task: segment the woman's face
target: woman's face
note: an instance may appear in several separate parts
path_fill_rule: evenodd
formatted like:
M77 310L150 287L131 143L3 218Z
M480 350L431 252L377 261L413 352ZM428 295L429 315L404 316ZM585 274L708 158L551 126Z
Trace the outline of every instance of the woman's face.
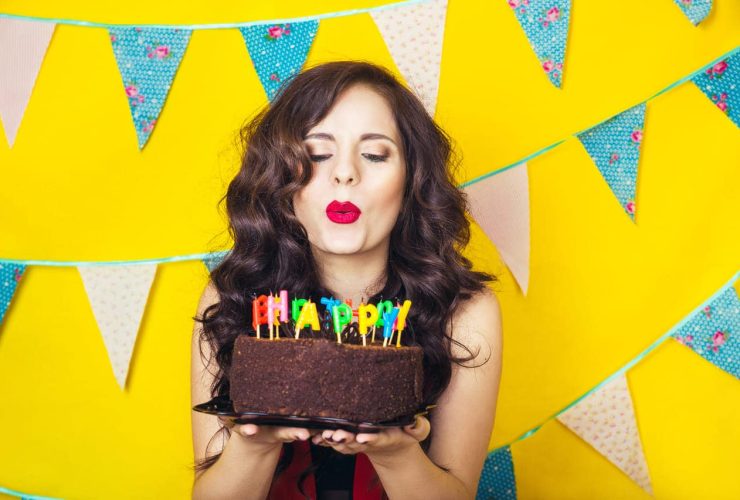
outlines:
M303 140L313 161L313 171L310 182L294 195L294 212L306 230L313 249L330 254L356 254L387 247L391 232L401 208L406 175L406 168L399 131L388 103L369 86L358 84L349 88L338 97L328 115L307 133Z

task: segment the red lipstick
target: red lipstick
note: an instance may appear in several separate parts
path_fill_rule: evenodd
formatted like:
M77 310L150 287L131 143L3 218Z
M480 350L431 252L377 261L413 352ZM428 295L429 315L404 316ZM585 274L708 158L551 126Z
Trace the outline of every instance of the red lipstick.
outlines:
M360 217L361 211L357 206L348 201L344 202L333 200L326 208L327 217L333 222L341 224L349 224L355 222Z

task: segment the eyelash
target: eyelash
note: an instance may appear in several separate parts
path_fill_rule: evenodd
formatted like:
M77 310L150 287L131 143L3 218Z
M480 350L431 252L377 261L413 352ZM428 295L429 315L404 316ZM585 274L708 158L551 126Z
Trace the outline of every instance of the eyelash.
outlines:
M385 162L389 155L383 155L365 154L364 156L368 158L372 162ZM319 162L329 158L332 155L311 155L310 157L312 161Z

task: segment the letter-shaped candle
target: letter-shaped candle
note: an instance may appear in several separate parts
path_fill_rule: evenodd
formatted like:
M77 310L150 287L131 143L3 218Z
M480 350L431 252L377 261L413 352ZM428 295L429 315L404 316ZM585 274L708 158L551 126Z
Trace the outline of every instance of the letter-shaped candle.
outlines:
M302 308L307 303L307 299L295 299L291 302L292 312L292 317L293 321L297 322Z
M391 311L394 306L390 300L380 301L377 305L378 319L375 326L384 327L385 323L384 324L385 313Z
M320 299L320 303L325 306L325 310L329 312L329 314L333 316L333 306L338 305L342 302L332 297L330 298L323 297Z
M349 305L340 303L339 305L334 305L332 308L333 327L337 336L338 343L341 343L341 334L343 327L351 321L352 317L352 310Z
M258 339L260 336L259 325L263 324L267 324L268 319L267 312L267 303L268 299L266 295L261 295L253 300L252 311L252 325L257 333Z
M372 304L360 304L358 311L358 317L359 331L361 335L366 336L368 333L368 327L376 324L378 319L378 310L376 306Z
M392 336L393 326L394 322L398 316L399 310L397 307L393 307L389 312L384 312L383 315L384 327L383 329L384 347L386 344Z
M267 308L267 312L268 324L271 325L277 324L279 321L286 322L288 321L288 295L286 290L281 290L278 298L271 295L268 297ZM276 319L277 313L279 313L279 319Z
M399 347L401 346L401 334L405 327L406 321L412 302L407 299L400 308L396 321L394 326L398 332L396 346Z
M296 329L297 331L304 327L305 325L310 324L313 330L320 330L320 326L319 322L317 309L315 303L309 301L304 304L299 315L298 319L296 323Z

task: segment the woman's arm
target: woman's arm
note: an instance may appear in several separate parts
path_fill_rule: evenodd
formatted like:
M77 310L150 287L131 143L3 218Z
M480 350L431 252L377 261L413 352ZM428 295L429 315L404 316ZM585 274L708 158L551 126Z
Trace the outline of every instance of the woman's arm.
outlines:
M475 498L478 483L487 451L494 420L502 363L502 326L500 309L495 295L487 290L468 300L456 313L452 323L452 336L471 349L474 354L480 349L477 357L467 363L472 366L483 364L476 368L465 368L454 364L450 384L439 399L437 406L431 413L431 425L435 431L427 457L418 442L425 439L430 429L430 422L424 418L418 418L416 428L391 429L377 434L353 434L343 431L327 431L314 438L315 442L331 446L343 453L366 452L378 474L389 498L420 499L442 499ZM453 346L453 354L460 356L467 352ZM448 473L434 463L449 468Z
M192 499L263 499L267 497L283 443L298 439L307 440L311 435L308 430L280 427L263 427L258 429L255 425L236 425L231 428L231 437L218 437L214 440L216 449L208 449L209 440L221 427L217 416L192 411L192 424L194 455L196 461L223 451L218 460L205 471L196 472L192 493ZM210 387L214 377L202 361L199 344L201 326L196 321L192 337L191 382L191 402L193 406L211 400ZM208 306L218 301L218 293L210 282L200 300L197 317L202 318L203 313ZM210 347L204 342L203 351L206 360L210 359Z

